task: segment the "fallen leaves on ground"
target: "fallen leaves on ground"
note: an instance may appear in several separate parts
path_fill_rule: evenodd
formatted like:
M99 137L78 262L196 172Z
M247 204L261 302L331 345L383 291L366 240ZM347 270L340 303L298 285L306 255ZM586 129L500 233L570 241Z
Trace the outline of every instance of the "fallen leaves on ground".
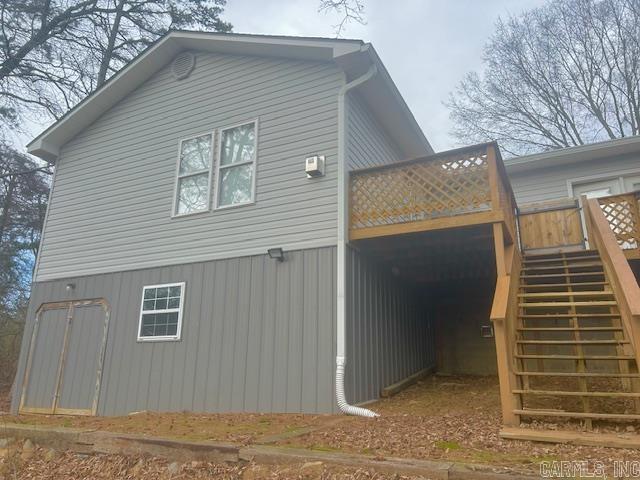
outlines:
M467 462L504 467L520 471L538 471L540 461L563 460L601 462L610 466L616 460L636 460L638 452L633 450L537 443L500 439L499 434L502 422L497 378L462 376L449 377L431 376L393 397L368 406L382 415L374 419L337 415L152 413L145 412L119 417L1 416L2 421L79 428L197 440L223 441L243 445L262 443L331 452L343 452L369 455L375 459L397 457ZM560 424L538 421L524 426L551 429L584 429L578 422ZM625 426L596 425L596 432L627 431ZM113 469L126 460L120 459L113 464ZM238 472L230 471L230 479Z
M288 465L259 465L252 463L171 462L161 458L115 455L81 455L67 452L51 456L50 451L38 448L30 458L23 460L18 449L8 458L0 458L0 477L14 480L124 480L153 479L159 480L198 479L238 479L247 480L270 479L294 479L317 478L328 479L381 480L388 479L407 480L421 478L377 473L372 470L330 466L320 462L311 462Z

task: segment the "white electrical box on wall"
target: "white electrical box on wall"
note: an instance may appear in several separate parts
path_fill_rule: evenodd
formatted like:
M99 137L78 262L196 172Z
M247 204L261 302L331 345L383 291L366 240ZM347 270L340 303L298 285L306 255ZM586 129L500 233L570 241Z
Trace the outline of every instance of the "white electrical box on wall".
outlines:
M324 174L325 157L323 156L316 155L305 158L305 172L308 178L313 178L325 175Z

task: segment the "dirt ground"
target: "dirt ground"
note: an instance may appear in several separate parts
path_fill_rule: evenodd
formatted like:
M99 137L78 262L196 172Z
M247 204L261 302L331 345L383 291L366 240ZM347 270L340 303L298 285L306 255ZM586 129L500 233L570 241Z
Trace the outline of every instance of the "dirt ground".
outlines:
M44 424L119 432L176 437L192 440L216 440L246 445L260 443L331 452L345 452L370 455L374 458L397 457L467 462L503 466L519 471L538 472L540 461L577 460L612 464L614 460L633 460L638 458L638 452L634 450L573 446L502 440L499 436L501 420L497 377L447 377L431 376L390 399L384 399L368 406L382 415L374 419L336 415L215 414L167 413L142 413L121 417L11 416L6 415L0 420L29 424ZM552 424L545 424L546 428L563 428ZM113 462L125 462L119 458Z
M8 413L10 409L10 394L11 384L0 384L0 414Z

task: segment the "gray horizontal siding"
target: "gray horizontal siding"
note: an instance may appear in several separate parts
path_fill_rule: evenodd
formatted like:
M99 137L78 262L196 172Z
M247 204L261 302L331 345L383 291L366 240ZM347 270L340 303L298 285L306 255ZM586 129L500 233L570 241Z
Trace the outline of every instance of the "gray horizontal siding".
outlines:
M222 55L196 52L196 68L188 79L175 82L167 66L63 147L59 162L37 270L37 281L73 276L135 269L260 253L271 247L300 248L336 244L336 217L337 93L344 81L342 72L333 64L278 59ZM256 199L253 205L171 219L176 160L179 139L259 118ZM313 152L327 156L326 177L308 180L304 173L304 158Z
M631 155L578 163L571 165L551 166L519 173L508 173L518 203L522 205L529 203L540 202L569 197L567 182L586 177L599 177L605 178L620 176L621 172L634 171L640 175L640 157ZM592 179L597 182L597 178Z
M356 92L350 92L347 96L346 104L347 118L346 126L347 149L347 164L350 169L357 169L370 167L398 161L404 158L401 151L393 140L386 132L372 114L370 110Z
M402 284L386 270L379 266L370 258L353 249L348 249L347 276L347 367L345 376L347 398L352 404L378 398L382 389L423 369L435 366L435 354L433 317L419 300L413 289Z
M112 308L98 410L98 415L118 415L141 410L215 412L238 411L263 412L335 412L334 393L336 286L336 247L321 248L287 252L285 261L281 263L262 255L97 275L37 283L33 290L16 383L21 385L35 311L43 303L78 299L105 298ZM186 292L181 341L175 342L136 342L143 285L186 281ZM72 295L65 291L65 285L70 282L77 285ZM14 389L14 409L17 405L19 389Z

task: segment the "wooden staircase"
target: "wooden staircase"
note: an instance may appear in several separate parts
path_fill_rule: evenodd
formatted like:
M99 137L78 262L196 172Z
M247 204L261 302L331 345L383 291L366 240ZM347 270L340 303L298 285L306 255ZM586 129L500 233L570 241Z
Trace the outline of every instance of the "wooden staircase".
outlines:
M589 250L578 252L524 256L520 277L518 296L518 310L513 353L516 389L511 392L519 398L519 407L513 412L522 419L565 420L581 420L590 428L593 420L621 422L640 421L640 377L632 344L622 322L619 307L606 274L598 251Z

